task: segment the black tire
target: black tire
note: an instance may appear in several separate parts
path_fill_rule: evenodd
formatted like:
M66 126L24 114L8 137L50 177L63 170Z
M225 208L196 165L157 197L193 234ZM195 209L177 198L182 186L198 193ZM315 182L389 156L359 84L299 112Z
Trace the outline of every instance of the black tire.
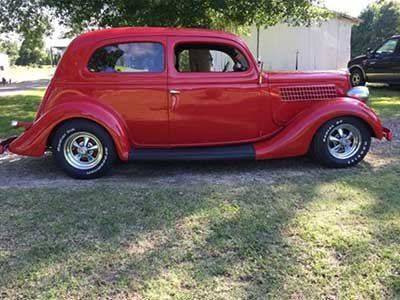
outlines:
M103 176L110 171L116 158L116 154L113 140L104 128L90 121L84 120L72 120L61 125L54 133L51 143L56 163L70 176L76 179L93 179ZM93 150L92 152L96 165L91 166L88 158L83 155L82 160L87 160L87 162L82 161L83 165L88 164L80 168L73 165L80 162L76 159L72 159L72 163L70 162L73 155L69 154L67 150L72 143L73 138L75 137L79 139L81 135L86 136L91 136L95 139L88 141L89 145L85 145L85 151L90 153L89 148L90 145L95 145L95 140L99 143L98 147L99 150ZM75 154L80 156L80 153Z
M323 125L317 132L313 140L310 151L314 159L325 166L335 168L344 168L356 165L364 159L369 150L371 142L371 134L370 130L362 120L351 117L343 117L339 118L333 119ZM345 128L341 130L345 130L346 126L351 129L357 128L356 129L353 135L359 137L357 144L354 139L352 145L359 145L354 147L353 152L349 151L349 157L342 157L338 158L337 155L346 155L341 153L333 155L331 151L335 152L333 148L339 146L339 142L329 140L339 128Z
M360 86L365 86L366 83L364 75L362 71L358 68L355 68L351 70L350 74L350 78L351 84L353 87Z

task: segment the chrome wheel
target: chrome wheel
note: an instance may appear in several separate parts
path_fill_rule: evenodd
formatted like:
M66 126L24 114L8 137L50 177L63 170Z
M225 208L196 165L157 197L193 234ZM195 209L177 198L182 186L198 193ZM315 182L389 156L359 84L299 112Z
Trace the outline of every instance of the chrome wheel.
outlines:
M97 166L102 161L104 153L102 144L98 138L92 134L87 132L78 132L70 135L67 139L64 145L64 155L67 162L73 167L80 170L88 170L93 168Z
M350 124L341 124L332 129L329 134L328 139L328 145L329 153L335 158L344 160L350 158L357 153L360 148L362 144L362 136L360 130L356 127Z

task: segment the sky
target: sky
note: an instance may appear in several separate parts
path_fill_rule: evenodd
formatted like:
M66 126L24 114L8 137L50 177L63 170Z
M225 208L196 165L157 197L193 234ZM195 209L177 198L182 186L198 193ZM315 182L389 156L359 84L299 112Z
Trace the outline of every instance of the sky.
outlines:
M345 13L350 15L354 17L358 17L361 11L367 7L367 6L373 2L376 2L373 0L324 0L320 1L323 2L327 8L336 11Z

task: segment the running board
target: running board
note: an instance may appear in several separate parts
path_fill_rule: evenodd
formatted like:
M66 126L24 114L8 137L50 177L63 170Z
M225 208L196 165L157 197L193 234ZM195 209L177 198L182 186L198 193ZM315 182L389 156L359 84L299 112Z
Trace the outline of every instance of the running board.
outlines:
M239 159L246 160L255 160L255 150L252 144L245 144L247 145L231 146L209 147L177 148L157 149L152 148L144 149L133 149L130 151L129 158L130 161L166 161L189 160L235 160Z

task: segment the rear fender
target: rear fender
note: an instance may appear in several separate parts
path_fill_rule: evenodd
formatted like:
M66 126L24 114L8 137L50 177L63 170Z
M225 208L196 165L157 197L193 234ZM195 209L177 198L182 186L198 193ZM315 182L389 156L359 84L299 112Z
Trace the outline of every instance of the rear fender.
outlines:
M48 145L50 136L55 128L66 121L74 119L86 119L94 122L100 125L106 129L113 139L119 158L124 161L128 161L130 146L126 124L120 116L111 109L101 103L82 96L73 98L73 100L65 101L49 109L36 120L31 127L9 145L9 150L14 153L29 156L42 156Z
M314 106L309 109L302 112L283 129L272 138L268 140L259 142L254 145L257 159L266 159L298 156L305 155L308 151L314 136L319 128L325 123L330 120L339 117L352 116L363 120L370 128L373 136L381 140L384 136L384 131L381 122L375 113L366 105L360 101L343 97L326 103L322 105Z

